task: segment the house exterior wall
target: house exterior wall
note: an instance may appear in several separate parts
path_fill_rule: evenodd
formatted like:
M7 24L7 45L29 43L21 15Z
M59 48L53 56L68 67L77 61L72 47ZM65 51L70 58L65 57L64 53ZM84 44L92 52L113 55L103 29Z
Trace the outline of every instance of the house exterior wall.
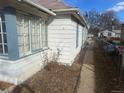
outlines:
M83 27L83 46L81 47L84 47L86 40L87 42L88 31L86 27Z
M115 37L120 38L121 36L121 34L119 33L115 33Z
M44 50L44 51L28 56L14 61L8 60L6 60L0 59L0 80L7 82L13 83L15 84L19 84L31 77L31 76L40 70L45 66L47 62L46 61L45 55L47 54L48 50Z
M58 62L59 61L66 64L67 63L68 65L70 58L70 53L75 47L75 42L73 42L75 37L76 32L75 31L74 32L71 24L71 20L69 15L67 16L62 15L58 16L49 24L48 29L48 46L53 50L51 51L55 51L56 52L58 48L60 50L60 54L59 58Z
M75 20L72 16L71 18L71 24L73 28L73 31L76 32L77 32L77 29L78 31L78 35L75 34L75 37L77 38L73 38L73 42L76 41L75 44L75 45L72 46L75 46L71 52L71 58L70 56L72 64L75 60L75 59L79 53L82 47L83 49L85 46L85 44L87 36L87 28L86 27L81 25L82 24L79 24L77 20ZM76 30L75 26L78 26L78 30L77 28ZM76 47L76 43L78 43L78 47L77 45ZM77 39L78 40L76 40L76 39Z
M115 37L120 38L121 36L121 30L113 30L111 31L115 33Z
M6 31L7 35L7 44L8 48L7 46L8 50L8 53L7 54L9 59L14 60L18 58L18 52L19 54L17 42L18 42L17 32L16 25L16 14L15 16L16 12L15 9L11 7L7 7L3 9L3 14L5 22L5 29L4 30Z
M79 47L82 47L83 41L82 43L83 39L83 33L82 35L83 31L83 27L80 25L79 26L79 39L78 37L79 43Z
M86 41L85 40L85 34L82 33L83 27L80 25L79 25L77 21L73 20L74 19L70 16L72 15L60 15L53 19L53 21L49 24L48 29L48 33L42 33L42 35L48 35L47 37L43 37L47 39L46 40L42 42L48 41L48 47L47 46L42 48L37 51L31 51L30 53L23 56L20 56L19 45L20 40L19 37L20 35L25 36L27 35L27 33L21 34L17 33L18 31L18 27L21 27L16 25L21 21L17 21L17 13L20 12L26 14L27 16L24 17L28 17L28 15L31 15L37 16L39 15L30 14L32 13L34 9L33 8L32 12L19 11L19 6L15 5L14 7L8 7L4 9L4 7L2 7L3 12L4 14L3 15L5 19L5 29L3 29L7 32L7 36L8 54L5 56L0 56L0 81L5 81L16 84L22 83L22 82L30 77L46 65L48 59L51 59L56 56L53 54L57 54L59 50L60 51L59 61L60 63L67 64L71 65L74 61L75 56L76 57L80 50L82 45L82 41ZM44 20L45 18L45 22L48 21L48 16L48 14L44 14L38 17L42 17ZM25 32L24 31L25 25L23 25L23 31L22 30L22 29L18 32ZM30 38L29 42L31 42L31 33L29 34ZM25 41L26 40L22 40L21 43L24 43ZM42 13L41 11L37 14L42 14ZM30 25L28 25L30 29L27 30L31 30ZM29 47L33 47L31 45L30 43ZM23 21L24 23L25 19L23 19ZM32 20L29 20L29 24L30 22ZM45 28L47 31L47 26ZM21 44L23 45L27 44L26 42L25 44ZM15 6L16 7L18 8L16 10ZM32 32L33 31L29 31L27 32ZM50 49L48 49L49 46ZM47 15L47 16L43 16L46 15ZM84 35L83 37L81 36ZM84 40L81 39L83 39L84 37Z
M4 81L16 84L22 83L25 80L29 78L38 71L45 66L47 58L47 56L46 56L48 52L49 51L47 47L42 47L40 50L36 51L32 51L29 55L21 56L20 58L19 53L19 48L18 43L21 41L19 41L18 37L17 28L17 17L16 13L17 13L16 9L12 7L6 7L2 9L2 15L5 21L5 28L3 30L6 32L7 36L8 53L5 55L0 54L0 81ZM25 14L28 12L22 12ZM22 43L24 43L25 42L20 42ZM44 35L44 33L41 34ZM46 41L45 39L44 43ZM43 27L42 29L44 29Z
M74 61L75 58L79 52L81 48L83 39L82 33L83 29L83 27L76 22L76 21L72 19L71 15L60 15L60 14L49 24L48 29L48 45L51 49L53 51L57 51L58 48L60 51L59 62L62 63L71 65Z
M5 7L0 11L2 11L2 15L1 13L0 19L2 19L2 30L1 30L0 31L2 31L4 31L0 33L0 34L3 33L2 35L4 36L3 38L4 39L0 38L2 40L7 42L6 46L7 46L6 52L7 50L6 54L4 54L0 52L0 58L3 58L11 60L18 60L20 58L20 51L19 46L21 43L21 47L23 45L33 48L31 47L37 47L35 44L35 46L32 44L36 43L34 44L40 43L40 44L36 50L34 49L30 49L30 53L27 53L27 55L21 56L22 57L36 53L43 50L44 47L47 47L47 30L46 32L47 28L46 23L48 19L41 17L40 17L36 15L32 15L26 12L24 12L20 10L21 11L14 9L16 8L10 7ZM38 18L42 19L42 21L40 21L40 25L32 24L35 23L39 23L35 21L37 20L33 20L33 21L30 19L37 19L35 18L39 19ZM18 11L22 13L21 20L18 18L21 18L17 16L18 12ZM39 36L40 40L34 40L31 38L36 37L36 35ZM25 44L22 43L26 43L24 42L28 42L28 44L30 43L30 45L27 45L27 43ZM6 35L7 39L6 37L6 40L4 35ZM23 14L25 15L27 16L23 16ZM26 38L26 40L23 39ZM2 42L3 44L5 43L3 42ZM38 33L36 33L37 32L38 30ZM1 43L0 46L1 48ZM25 49L20 49L23 50ZM39 35L40 33L40 37ZM37 29L34 29L35 28ZM35 33L34 32L35 30ZM27 37L28 36L30 37ZM22 38L19 38L20 37ZM31 40L28 40L29 39ZM1 27L0 28L1 29Z

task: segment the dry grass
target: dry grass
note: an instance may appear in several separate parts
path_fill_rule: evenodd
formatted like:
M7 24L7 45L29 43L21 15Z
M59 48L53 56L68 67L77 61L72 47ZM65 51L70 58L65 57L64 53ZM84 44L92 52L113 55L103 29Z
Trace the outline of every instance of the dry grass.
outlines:
M14 93L73 93L78 79L79 79L80 71L81 66L77 64L75 64L71 66L60 65L57 63L49 63L45 68L45 69L39 72L30 79L23 84L17 87L13 92Z

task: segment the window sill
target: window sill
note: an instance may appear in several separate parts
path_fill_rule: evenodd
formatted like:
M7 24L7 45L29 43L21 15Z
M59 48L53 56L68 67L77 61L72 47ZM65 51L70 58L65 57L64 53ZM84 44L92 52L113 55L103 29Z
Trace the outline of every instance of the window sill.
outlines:
M9 58L7 54L5 55L0 55L0 59L6 60L10 59Z
M19 57L19 59L29 56L39 53L45 51L49 49L48 47L44 47L44 48L36 50L31 51L33 52L28 52L26 55Z
M42 51L47 50L49 49L49 47L45 47L41 49L44 50Z

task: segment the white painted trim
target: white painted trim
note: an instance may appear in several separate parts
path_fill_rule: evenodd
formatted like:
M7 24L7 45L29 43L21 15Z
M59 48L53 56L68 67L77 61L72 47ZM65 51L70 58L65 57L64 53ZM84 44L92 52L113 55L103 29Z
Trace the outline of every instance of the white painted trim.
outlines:
M54 9L51 11L58 12L64 12L71 11L75 11L79 12L79 8L70 8L68 9Z
M56 9L51 11L56 12L68 12L66 13L72 12L72 13L82 24L86 24L85 25L88 29L87 23L84 17L80 12L79 8L71 8L67 9Z
M33 36L29 35L29 42L30 46L29 44L31 54L32 52L32 37ZM31 20L29 18L29 34L33 33L31 31Z

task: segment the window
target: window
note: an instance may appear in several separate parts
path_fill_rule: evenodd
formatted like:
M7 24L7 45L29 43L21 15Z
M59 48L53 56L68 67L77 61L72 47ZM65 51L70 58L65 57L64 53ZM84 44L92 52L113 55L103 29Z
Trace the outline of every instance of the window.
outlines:
M37 17L33 17L31 21L32 35L32 48L33 50L37 50L41 48L42 41L41 40L41 27L40 29L41 23L41 19Z
M5 31L4 29L3 31L4 20L3 22L1 16L0 19L0 54L4 54L3 55L8 53L7 39L7 35Z
M17 17L17 27L18 39L18 43L20 56L24 56L25 55L30 51L29 44L29 21L28 17L20 14L18 14Z
M47 45L47 35L46 24L44 20L41 25L42 29L41 27L42 31L41 35L42 33L42 47L46 47Z
M109 31L108 36L111 36L111 32L110 33Z
M45 47L46 47L47 43L46 45L47 38L46 35L47 35L45 23L42 18L37 16L24 14L18 13L17 16L17 26L18 40L19 52L20 56L24 56L32 53L33 52L40 50Z

